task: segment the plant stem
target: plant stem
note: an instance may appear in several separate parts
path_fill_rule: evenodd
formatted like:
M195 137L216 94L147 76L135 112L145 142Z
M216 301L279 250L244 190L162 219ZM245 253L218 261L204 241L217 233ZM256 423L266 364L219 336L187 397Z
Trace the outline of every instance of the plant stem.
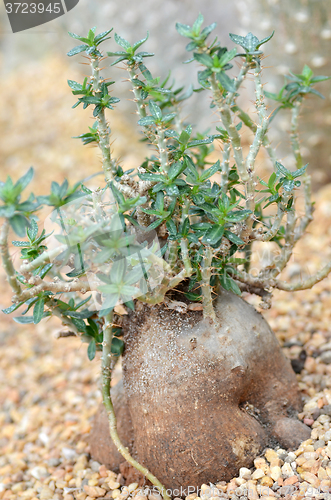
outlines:
M188 246L188 242L187 238L182 238L180 243L182 260L184 264L185 269L188 276L190 276L192 272L192 267L191 262L189 257ZM183 205L182 209L181 220L181 224L183 225L185 221L189 216L190 200L186 199Z
M212 291L210 283L211 273L211 265L213 256L213 252L211 247L205 247L202 263L201 272L202 279L201 288L202 290L203 314L205 318L211 318L215 324L217 322L216 315L214 309L212 301Z
M168 256L167 261L173 271L177 261L178 251L178 246L177 241L172 240L168 240Z
M112 330L113 312L112 312L105 316L105 322L103 330L103 334L102 369L102 392L103 402L108 415L110 435L117 449L126 461L140 472L156 486L160 491L164 499L165 500L170 500L170 498L161 482L146 468L137 462L130 454L127 448L122 444L117 431L117 422L110 394L111 376L113 357L111 351L111 346L113 334Z
M116 165L115 161L111 158L110 145L110 130L105 116L105 112L104 107L96 117L98 124L99 145L102 155L102 166L105 176L106 181L108 182L112 181L117 171ZM101 88L99 74L100 71L99 66L99 59L91 58L92 77L92 81L93 89L96 95L101 92Z
M331 271L331 261L324 266L321 270L311 277L299 282L291 284L284 281L276 280L275 285L276 288L287 291L294 291L310 289L312 287L317 283L323 280Z
M62 245L51 250L44 251L44 252L28 264L23 264L19 270L21 274L25 275L30 273L37 268L42 265L50 262L63 252L64 252L68 249L67 245Z
M256 234L256 239L263 242L271 240L277 233L281 225L286 208L292 192L285 191L280 202L278 203L278 207L276 216L272 225L269 230L262 234Z
M157 129L158 133L157 134L157 143L159 151L160 157L160 163L161 171L166 174L168 173L169 168L168 157L167 148L165 140L164 130L162 126L158 126Z
M76 292L85 293L88 291L92 291L92 289L89 282L77 280L78 281L66 282L62 281L56 282L48 282L41 280L41 278L32 276L34 287L26 289L17 294L18 299L21 301L25 301L36 296L40 293L44 291L50 291L53 293L63 293ZM30 278L29 284L31 280Z
M302 180L304 188L305 211L305 215L302 220L295 232L295 241L298 241L305 231L308 225L312 218L313 207L311 199L311 180L310 175L305 172L303 173ZM291 144L293 153L295 157L296 163L297 170L303 166L303 162L300 149L298 130L298 120L301 106L302 102L302 96L294 103L294 107L292 108L291 125Z
M270 266L271 269L269 269L265 272L263 269L260 275L265 273L268 277L273 278L280 274L285 267L289 260L292 254L295 243L295 239L294 238L295 234L295 230L296 218L294 210L290 210L287 214L287 221L285 229L285 243L281 251L280 255L276 257L274 261Z
M230 143L228 142L224 144L223 157L223 161L221 165L221 186L222 192L226 193L228 188L228 177L229 173L230 157Z
M21 293L21 287L16 277L16 272L13 265L11 257L9 253L8 245L8 241L9 227L10 227L8 219L6 219L1 228L0 239L0 250L2 261L3 266L7 276L7 279L14 293L18 295Z
M295 102L292 109L291 118L291 131L290 135L292 150L295 157L296 163L296 168L299 169L303 166L303 162L300 150L299 138L298 133L298 119L302 102L302 97L299 97Z
M135 71L135 67L131 65L128 65L127 68L132 86L135 99L133 100L136 102L138 114L139 114L140 118L142 118L146 116L146 111L145 107L146 105L142 98L141 97L141 89L137 87L136 83L133 81L138 79Z
M241 139L239 135L235 125L232 120L231 116L230 107L225 101L222 95L214 74L210 78L213 93L213 97L216 104L220 113L223 125L227 132L229 136L231 143L234 157L240 177L243 182L248 182L248 175L244 163L241 145Z
M256 158L262 144L265 135L267 131L269 122L264 101L264 97L260 75L261 73L261 69L259 61L256 61L256 67L254 70L254 78L256 90L255 89L256 97L256 107L259 118L259 122L256 126L256 130L254 139L249 149L249 152L246 158L245 166L248 176L248 180L246 184L246 208L252 212L245 220L247 228L244 235L249 236L253 227L255 204L255 188L256 184L255 180L254 169Z

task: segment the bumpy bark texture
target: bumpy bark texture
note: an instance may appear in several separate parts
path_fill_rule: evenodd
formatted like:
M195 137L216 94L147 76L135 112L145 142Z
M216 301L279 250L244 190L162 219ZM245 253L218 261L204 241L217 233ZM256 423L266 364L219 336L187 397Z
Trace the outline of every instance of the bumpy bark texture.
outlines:
M236 475L240 467L251 465L253 460L267 445L279 443L284 447L295 447L310 435L309 429L295 418L302 405L295 375L288 360L284 357L277 340L262 316L243 299L222 290L215 304L219 324L217 328L197 312L184 314L167 310L165 306L144 307L127 318L126 345L123 368L125 389L133 427L135 448L140 461L146 466L169 488L188 487L221 480L227 480ZM96 459L101 460L94 445L92 453Z

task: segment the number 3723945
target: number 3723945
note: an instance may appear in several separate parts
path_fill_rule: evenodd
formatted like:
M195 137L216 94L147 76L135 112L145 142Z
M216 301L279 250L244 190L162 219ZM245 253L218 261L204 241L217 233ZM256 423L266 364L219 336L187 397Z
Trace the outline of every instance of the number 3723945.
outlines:
M5 4L7 14L15 13L24 14L24 13L29 14L41 14L45 12L57 14L61 12L61 3L51 2L47 4L41 3L31 3L9 2Z

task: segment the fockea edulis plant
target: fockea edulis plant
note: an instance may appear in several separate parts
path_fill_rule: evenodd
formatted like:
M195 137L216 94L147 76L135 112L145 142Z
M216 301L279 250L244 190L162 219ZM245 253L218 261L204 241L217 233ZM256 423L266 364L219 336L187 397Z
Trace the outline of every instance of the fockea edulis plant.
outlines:
M70 188L66 180L61 186L53 181L50 194L21 200L22 193L32 179L32 169L14 184L9 176L0 186L0 215L4 218L0 238L2 262L13 292L13 305L3 312L10 313L23 306L22 315L15 319L21 323L39 323L45 316L58 315L66 329L60 336L76 335L88 342L88 357L93 359L97 350L102 352L103 400L108 413L111 437L124 458L161 489L164 499L169 497L163 486L153 474L131 457L119 439L110 393L111 372L124 347L121 337L121 317L115 307L121 304L133 310L137 301L153 304L167 303L171 307L203 311L203 316L218 324L213 301L219 286L238 295L243 291L261 295L263 307L269 307L273 289L298 290L309 288L329 274L331 262L316 274L299 282L287 283L278 277L289 261L296 243L304 233L312 217L310 178L301 156L298 135L298 120L301 107L306 97L316 93L315 84L329 77L315 76L307 65L301 74L291 74L278 94L265 93L262 80L263 47L274 34L260 41L250 32L246 37L230 34L230 39L240 48L226 49L215 39L207 41L216 24L202 28L203 18L200 14L192 27L177 23L177 32L190 40L186 48L199 66L197 87L177 88L166 79L154 78L147 66L148 58L154 55L141 49L149 36L132 45L116 33L113 38L121 49L107 53L112 65L124 65L131 83L138 116L137 124L151 148L151 154L134 169L127 170L111 152L111 111L120 100L111 94L112 82L102 78L101 69L106 63L100 45L111 38L109 30L97 35L94 27L85 37L70 33L80 44L68 52L69 57L83 53L89 59L91 74L81 83L68 79L69 86L78 100L73 107L81 105L92 110L94 123L79 137L84 145L95 144L100 148L105 181L98 189L90 189L86 180ZM218 113L219 123L212 132L200 133L181 117L181 103L189 99L194 92L208 92L212 98L211 106ZM267 133L275 114L282 111L292 113L290 138L296 169L291 170L278 161ZM253 275L250 263L256 242L275 242L279 248L270 264ZM238 105L238 98L247 78L253 79L255 86L255 114L251 115ZM15 270L9 249L8 236L10 227L22 240L12 242L21 249L22 264ZM261 148L274 171L266 181L257 177L255 166ZM46 204L54 208L40 232L37 212ZM297 193L302 181L305 202L304 215L299 217L296 208ZM252 139L246 155L243 146L243 137L247 128L252 132ZM210 160L215 144L220 145L217 161ZM270 113L265 97L276 102L276 109ZM183 301L170 300L173 290L183 295Z

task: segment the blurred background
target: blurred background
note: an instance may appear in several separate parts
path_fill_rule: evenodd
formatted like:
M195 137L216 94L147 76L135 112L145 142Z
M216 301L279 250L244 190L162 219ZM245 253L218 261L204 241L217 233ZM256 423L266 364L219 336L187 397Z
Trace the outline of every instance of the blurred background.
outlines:
M217 22L215 33L223 46L233 47L228 32L244 35L251 31L262 39L275 29L275 36L265 47L265 67L263 75L266 90L275 91L284 84L283 74L289 71L300 72L306 62L316 74L331 75L331 5L328 0L235 0L231 2L224 0L144 0L140 2L129 0L120 1L80 0L79 4L67 14L39 27L12 34L3 3L0 6L0 70L1 76L0 157L2 174L11 173L14 177L32 165L36 168L35 192L48 188L51 178L61 181L64 176L74 181L97 170L99 162L96 149L82 147L80 142L70 138L84 132L93 122L89 110L71 109L75 101L66 83L67 79L81 80L89 71L82 56L69 58L65 55L76 43L66 33L70 31L85 35L90 27L97 26L98 33L114 26L114 31L133 42L143 38L148 30L150 35L144 49L155 53L155 57L147 61L154 76L166 77L169 71L178 85L197 85L197 68L196 64L182 65L189 55L185 50L185 41L175 30L176 21L191 25L200 11L204 15L206 24ZM317 87L325 96L324 100L314 97L307 99L301 122L301 142L305 159L313 176L315 189L331 181L331 83L327 80ZM136 131L136 118L129 84L123 83L126 77L123 68L110 68L108 62L103 74L118 81L113 87L113 95L122 98L116 110L109 115L114 141L114 151L129 168L146 154ZM197 94L184 106L183 113L188 121L196 122L199 130L204 131L211 126L214 131L218 118L209 107L210 97L205 92ZM280 159L290 166L288 131L290 123L286 114L280 113L275 120L271 137ZM250 109L254 97L247 81L246 108ZM119 50L113 39L105 43L104 50Z

